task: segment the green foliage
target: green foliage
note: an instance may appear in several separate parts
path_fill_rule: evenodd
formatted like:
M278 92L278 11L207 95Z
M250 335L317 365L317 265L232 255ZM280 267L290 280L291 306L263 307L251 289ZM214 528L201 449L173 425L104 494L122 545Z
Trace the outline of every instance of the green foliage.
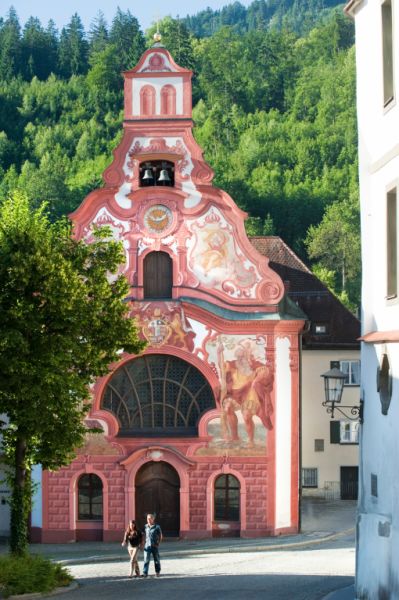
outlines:
M230 193L234 200L256 220L258 233L269 231L281 236L305 261L320 262L321 258L310 257L304 241L310 226L317 227L329 205L357 197L357 143L355 105L355 65L353 43L353 23L336 9L336 0L256 0L246 9L237 2L219 11L204 10L203 28L208 29L207 37L197 38L193 36L195 17L184 19L165 18L159 23L163 42L177 62L195 72L193 83L195 135L215 173L215 184ZM0 194L6 198L14 188L23 191L36 207L45 199L52 220L73 211L92 188L102 185L101 172L112 159L112 152L120 140L123 115L122 71L136 64L145 47L145 39L134 16L118 9L109 28L100 12L93 22L87 37L76 14L60 37L51 23L45 30L35 18L29 19L22 33L14 10L0 26L0 118ZM345 289L352 285L351 301L359 297L359 277L346 274ZM341 276L336 275L335 294L342 292ZM268 214L273 226L263 228ZM147 33L149 44L155 25ZM303 27L296 27L302 17Z
M273 29L280 30L284 29L293 31L304 36L320 22L328 18L336 10L342 11L343 3L339 0L255 0L246 8L239 2L234 2L225 6L219 10L213 10L209 8L187 17L183 20L188 28L195 36L200 38L212 36L224 26L230 26L238 35L254 30L269 30Z
M28 555L21 557L10 555L5 555L0 557L0 590L6 599L11 595L15 595L33 593L44 593L52 591L57 587L67 586L71 583L72 578L66 568L47 559L37 555Z
M189 31L184 22L178 19L173 19L169 16L162 19L159 23L159 28L162 33L162 39L161 44L166 47L173 57L176 62L181 66L196 71L196 65L193 45L195 40ZM154 43L153 36L157 29L157 25L152 25L147 32L147 44L150 48Z
M119 60L118 67L118 72L129 69L135 66L145 49L145 41L137 20L129 11L124 12L118 7L110 30L109 39L110 43L114 45L116 49L116 54Z
M0 357L0 413L7 414L9 422L3 426L3 449L10 469L9 480L12 488L11 535L11 551L22 555L26 550L26 511L31 495L29 474L32 464L41 464L46 469L54 469L68 463L73 456L75 448L82 443L85 431L82 418L89 408L89 386L94 378L107 373L110 365L117 360L121 349L131 353L139 353L144 345L138 338L134 322L128 318L129 307L125 300L129 288L125 277L117 275L118 266L124 261L122 245L109 239L110 232L105 228L93 233L95 239L89 244L72 240L70 224L62 221L51 224L42 207L32 211L26 196L16 194L4 203L0 211Z
M359 206L357 198L349 198L348 200L335 203L328 207L320 224L309 228L308 234L305 242L307 246L310 258L319 259L319 267L334 274L334 283L330 282L329 287L333 287L343 298L347 303L356 304L361 272L360 255L360 223Z

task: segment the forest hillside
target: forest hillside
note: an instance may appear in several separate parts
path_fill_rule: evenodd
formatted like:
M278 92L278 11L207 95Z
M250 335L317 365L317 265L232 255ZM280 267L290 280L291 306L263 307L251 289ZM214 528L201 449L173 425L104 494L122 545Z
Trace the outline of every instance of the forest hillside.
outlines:
M226 190L250 216L247 222L248 234L275 234L281 236L348 306L355 308L359 304L360 258L355 90L354 37L353 23L342 13L342 6L331 0L255 0L247 9L236 2L219 11L208 10L183 19L164 18L159 24L162 41L180 65L193 69L194 133L216 175L214 184ZM22 28L13 8L0 23L0 202L16 188L24 191L35 206L45 200L54 219L75 209L89 191L103 184L101 176L122 134L123 84L122 71L133 66L151 41L155 26L144 34L133 14L118 9L112 22L108 24L101 13L94 17L89 31L85 31L78 13L60 33L51 21L45 25L32 16Z

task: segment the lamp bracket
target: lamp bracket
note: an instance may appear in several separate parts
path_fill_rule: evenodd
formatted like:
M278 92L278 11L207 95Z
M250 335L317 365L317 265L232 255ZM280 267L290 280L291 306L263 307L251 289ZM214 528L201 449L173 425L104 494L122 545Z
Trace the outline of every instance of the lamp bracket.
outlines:
M338 411L346 418L353 421L357 421L358 420L360 424L363 423L363 401L361 400L359 406L340 405L339 407L334 404L336 403L324 402L321 404L326 408L326 412L331 415L332 420L334 417L334 411ZM350 409L350 414L349 414L341 409Z

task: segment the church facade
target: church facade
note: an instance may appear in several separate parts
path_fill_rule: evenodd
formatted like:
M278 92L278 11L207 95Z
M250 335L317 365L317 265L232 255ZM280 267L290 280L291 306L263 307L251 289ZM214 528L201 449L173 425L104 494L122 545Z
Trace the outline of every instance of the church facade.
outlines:
M191 72L178 66L159 42L146 51L135 68L125 73L124 135L104 176L105 186L90 193L71 216L76 237L90 243L94 227L109 226L115 239L122 241L126 260L120 268L130 283L130 317L135 319L141 335L148 343L140 357L121 353L119 362L92 387L92 406L86 420L89 427L101 427L102 433L88 433L86 442L68 467L40 474L42 495L32 514L32 538L46 543L85 540L118 541L128 520L134 518L142 525L147 512L155 512L165 534L187 538L226 536L256 537L298 532L299 426L299 341L306 317L286 295L283 281L248 240L244 227L245 215L228 194L212 185L213 174L192 134Z

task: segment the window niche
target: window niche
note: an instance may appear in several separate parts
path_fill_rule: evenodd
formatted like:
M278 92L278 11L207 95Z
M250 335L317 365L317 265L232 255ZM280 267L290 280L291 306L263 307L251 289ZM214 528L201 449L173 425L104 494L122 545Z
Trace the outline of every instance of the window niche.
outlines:
M387 230L386 265L387 271L387 299L397 298L398 289L398 265L397 256L398 250L397 227L397 195L396 188L388 192L387 197L387 220L386 224Z
M379 392L381 405L381 411L383 415L387 415L388 413L392 395L392 378L390 365L388 356L385 352L382 356L381 362L379 367L377 370L377 391Z
M382 51L383 73L383 83L384 107L388 106L394 99L394 81L393 58L393 30L392 7L391 0L386 0L381 4L382 28Z

